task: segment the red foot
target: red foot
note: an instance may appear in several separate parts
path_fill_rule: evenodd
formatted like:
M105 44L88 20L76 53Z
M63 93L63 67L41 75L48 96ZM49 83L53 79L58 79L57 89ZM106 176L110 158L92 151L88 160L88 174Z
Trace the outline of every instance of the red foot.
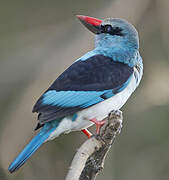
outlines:
M105 120L99 121L95 118L94 118L89 121L93 122L96 126L96 133L99 134L100 132L101 127L105 124L106 121Z
M92 133L89 133L91 132L86 129L82 129L84 130L80 130L86 135L87 135L87 136L89 139L92 135Z

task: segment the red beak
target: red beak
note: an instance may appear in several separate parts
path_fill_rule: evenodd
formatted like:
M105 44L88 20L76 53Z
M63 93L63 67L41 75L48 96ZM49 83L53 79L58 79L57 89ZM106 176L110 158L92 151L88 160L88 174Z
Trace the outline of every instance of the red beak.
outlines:
M77 15L78 18L82 23L84 25L91 31L96 34L99 34L100 32L100 26L102 22L102 20L91 17L79 15Z

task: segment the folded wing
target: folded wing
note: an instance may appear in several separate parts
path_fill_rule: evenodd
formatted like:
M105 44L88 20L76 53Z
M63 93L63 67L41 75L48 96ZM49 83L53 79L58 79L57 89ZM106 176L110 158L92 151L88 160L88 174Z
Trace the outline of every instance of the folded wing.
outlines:
M131 76L133 73L133 68L125 64L113 61L111 58L101 55L96 55L84 61L81 60L77 61L61 74L49 88L39 99L33 108L33 112L38 112L39 114L38 118L40 123L41 124L67 116L72 114L78 111L89 107L111 97L120 92L127 86L130 81Z

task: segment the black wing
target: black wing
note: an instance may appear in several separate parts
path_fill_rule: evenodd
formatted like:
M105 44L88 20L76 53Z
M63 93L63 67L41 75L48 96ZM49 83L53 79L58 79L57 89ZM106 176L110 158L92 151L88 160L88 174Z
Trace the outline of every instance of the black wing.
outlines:
M37 112L40 113L38 117L41 124L50 121L70 115L78 111L100 102L114 95L125 88L127 85L133 72L133 68L123 63L118 62L114 62L111 58L101 55L97 55L92 57L91 57L84 61L81 60L77 61L73 64L59 76L49 88L39 99L33 108L33 112Z

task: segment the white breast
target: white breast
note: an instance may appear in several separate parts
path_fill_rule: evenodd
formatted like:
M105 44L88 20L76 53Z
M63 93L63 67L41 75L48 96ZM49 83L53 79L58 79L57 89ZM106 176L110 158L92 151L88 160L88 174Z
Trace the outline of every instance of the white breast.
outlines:
M131 78L131 80L127 87L122 91L114 96L102 102L97 104L78 112L77 115L77 117L75 121L72 121L72 116L66 117L61 121L59 125L56 129L50 136L48 139L49 140L50 140L60 135L61 133L66 132L66 133L71 131L80 130L88 127L92 125L94 123L92 123L88 120L95 118L98 120L102 120L106 117L107 117L109 113L113 110L117 110L121 108L123 106L134 91L138 85L141 79L142 75L142 68L140 72L135 68L134 67L134 72Z
M129 84L128 85L122 92L118 93L114 96L104 101L93 106L78 112L78 118L83 119L88 119L96 118L97 120L101 120L105 118L112 110L117 110L121 108L125 103L132 93L136 88L136 81L134 75L133 75Z

